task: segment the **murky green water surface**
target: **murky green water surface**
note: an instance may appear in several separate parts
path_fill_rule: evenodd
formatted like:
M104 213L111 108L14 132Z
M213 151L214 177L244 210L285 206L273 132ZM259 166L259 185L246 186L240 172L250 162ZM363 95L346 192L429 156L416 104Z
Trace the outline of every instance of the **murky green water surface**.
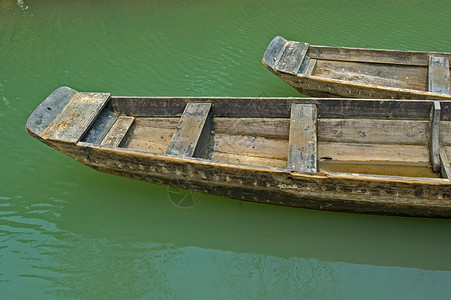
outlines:
M0 291L2 299L156 299L167 298L194 299L446 299L451 294L451 221L445 220L419 219L357 215L268 206L204 195L193 195L198 204L190 208L179 207L173 193L167 188L96 172L42 144L25 133L24 124L29 114L55 88L66 85L78 90L110 92L114 95L185 96L297 96L297 92L264 68L260 60L267 45L275 35L319 45L352 46L414 50L451 51L451 3L447 1L390 1L386 0L366 1L198 1L104 1L0 0Z

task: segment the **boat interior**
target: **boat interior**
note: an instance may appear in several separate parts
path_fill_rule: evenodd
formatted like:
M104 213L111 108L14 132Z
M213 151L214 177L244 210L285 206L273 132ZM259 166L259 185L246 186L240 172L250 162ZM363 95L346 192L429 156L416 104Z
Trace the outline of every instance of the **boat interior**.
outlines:
M342 81L359 85L411 90L449 95L451 86L450 67L451 53L407 51L360 48L317 46L302 42L289 41L277 35L266 49L263 61L270 69L291 75L312 76L327 80Z
M451 178L451 170L449 164L451 157L451 101L434 101L323 99L298 98L294 99L256 98L167 98L111 97L96 119L80 141L107 147L117 147L153 153L202 158L212 161L287 169L304 172L338 172L408 177Z
M404 89L438 93L443 94L450 94L450 88L451 83L449 62L451 58L451 55L443 54L428 55L423 53L408 53L401 51L325 47L319 46L310 46L307 52L303 63L305 67L301 67L299 73L306 76L317 76L325 79L351 82L355 84L400 89Z

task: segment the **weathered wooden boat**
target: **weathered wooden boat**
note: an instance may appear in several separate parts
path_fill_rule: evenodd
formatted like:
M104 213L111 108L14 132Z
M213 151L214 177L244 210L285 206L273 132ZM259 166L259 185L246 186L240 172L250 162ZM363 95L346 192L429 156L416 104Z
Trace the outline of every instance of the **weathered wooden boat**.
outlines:
M450 90L450 65L451 53L408 51L339 47L317 46L302 42L289 41L277 35L268 46L263 57L263 64L271 71L302 94L317 97L335 97L405 99L451 99Z
M140 180L238 199L286 206L373 214L447 218L451 217L451 169L449 163L451 152L451 100L407 100L284 98L221 98L139 97L113 97L106 93L94 93L78 92L66 86L57 89L38 106L28 119L26 129L31 135L52 147L97 170Z

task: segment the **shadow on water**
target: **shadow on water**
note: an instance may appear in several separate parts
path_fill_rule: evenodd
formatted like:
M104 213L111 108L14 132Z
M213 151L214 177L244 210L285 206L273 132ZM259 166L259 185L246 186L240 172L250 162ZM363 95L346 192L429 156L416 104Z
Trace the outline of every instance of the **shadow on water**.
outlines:
M178 247L196 247L241 253L249 253L288 258L310 258L328 261L383 266L394 266L435 270L451 270L451 261L449 257L449 242L447 242L451 228L448 220L441 220L375 216L328 212L266 205L229 199L208 195L195 194L196 205L191 208L177 207L172 200L168 188L103 174L91 171L86 179L72 178L81 185L89 185L89 193L80 192L74 200L68 202L59 224L63 229L76 233L117 242L140 243L149 242L174 245ZM98 226L98 232L92 229Z

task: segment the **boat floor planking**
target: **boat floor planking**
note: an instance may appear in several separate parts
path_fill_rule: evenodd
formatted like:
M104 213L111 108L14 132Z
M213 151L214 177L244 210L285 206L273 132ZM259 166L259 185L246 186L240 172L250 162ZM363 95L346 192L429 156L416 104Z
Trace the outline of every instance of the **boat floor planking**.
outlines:
M451 182L446 177L449 172L449 164L440 172L432 172L430 139L437 139L444 168L451 157L451 101L322 99L304 98L245 98L109 97L106 102L99 96L98 112L89 111L97 117L87 127L78 141L60 139L61 134L47 135L48 130L55 130L54 119L59 121L77 97L73 90L64 87L55 91L36 109L27 122L27 131L45 143L89 166L108 173L191 190L244 200L288 206L374 214L450 218L451 214ZM301 135L303 130L309 133L295 143L304 144L315 138L316 148L309 149L308 161L295 162L300 166L308 165L309 171L295 170L289 167L289 156L303 150L290 151L290 139L298 131ZM306 125L316 127L316 132L301 126L299 130L293 131L292 106L312 114L314 107L316 118ZM435 138L431 132L431 115L434 105L442 108ZM66 103L66 108L52 109L60 102ZM187 123L199 133L184 130ZM311 167L311 157L315 158L317 171ZM178 150L175 156L172 150L175 144ZM47 123L47 127L42 125L43 120Z
M269 45L263 57L263 64L272 72L303 94L318 97L339 97L397 99L451 99L450 90L451 81L449 61L451 57L451 53L409 51L340 47L317 46L306 43L289 41L277 35ZM291 62L291 69L282 64L286 61Z

